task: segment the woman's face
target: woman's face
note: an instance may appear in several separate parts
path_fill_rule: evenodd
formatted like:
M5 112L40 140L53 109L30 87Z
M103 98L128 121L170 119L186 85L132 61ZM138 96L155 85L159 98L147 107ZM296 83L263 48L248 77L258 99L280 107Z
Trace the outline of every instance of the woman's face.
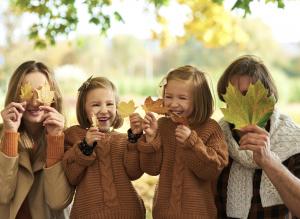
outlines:
M36 89L39 89L46 84L49 84L47 78L43 73L37 72L32 72L26 75L25 76L23 82L22 80L22 85L28 83L31 85L33 94L31 99L26 101L27 102L26 106L26 110L23 115L23 122L28 124L37 123L41 123L43 120L44 111L39 109L39 107L41 103L37 101L38 97Z
M116 118L116 104L114 92L110 89L104 88L98 88L91 90L87 93L85 106L85 110L89 118L90 123L92 124L92 122L91 118L93 114L95 115L98 121L99 129L99 131L104 132L105 132L109 131L110 127L112 127L114 122Z
M232 77L230 81L233 86L237 89L244 95L246 95L247 92L250 84L255 82L254 79L253 79L247 75L236 75Z

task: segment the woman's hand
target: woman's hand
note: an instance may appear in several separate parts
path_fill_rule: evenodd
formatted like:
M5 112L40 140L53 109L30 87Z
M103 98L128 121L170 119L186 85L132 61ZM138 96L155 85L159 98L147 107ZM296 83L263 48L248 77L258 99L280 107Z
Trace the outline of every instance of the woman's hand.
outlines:
M47 134L54 136L61 135L62 135L64 129L64 125L65 121L64 116L58 112L55 108L48 106L40 106L39 108L42 110L44 110L43 121L43 126L45 126Z
M105 138L105 133L101 132L99 132L98 127L90 127L87 132L86 135L85 139L88 145L92 146L95 141L98 141Z
M186 126L182 125L178 125L176 129L175 130L175 137L178 142L183 143L188 139L191 134L191 129Z
M239 144L240 142L240 149L243 150L251 150L253 153L253 158L256 163L261 167L263 167L266 163L271 162L275 159L272 154L270 150L270 142L269 133L265 130L255 125L249 125L245 127L241 129L240 129L244 134L241 138Z
M6 131L10 131L17 132L20 125L23 114L25 112L26 102L19 103L13 102L12 102L6 106L1 112L1 116L3 120L3 130Z
M154 140L157 134L157 132L158 126L157 121L153 113L149 112L147 113L146 113L143 124L143 130L145 131L146 139L147 142L150 142Z
M141 116L137 113L134 113L129 116L130 123L130 127L133 134L139 134L143 132L143 128L142 123L143 125L143 120Z

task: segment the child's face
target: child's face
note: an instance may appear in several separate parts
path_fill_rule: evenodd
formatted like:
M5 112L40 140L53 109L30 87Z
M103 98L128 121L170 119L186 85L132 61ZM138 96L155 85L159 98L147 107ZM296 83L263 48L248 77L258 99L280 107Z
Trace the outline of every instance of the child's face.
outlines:
M24 123L32 124L33 123L38 123L42 122L42 116L44 115L44 111L39 109L39 107L41 103L37 101L38 98L36 89L39 89L46 84L48 84L48 81L45 75L39 72L31 72L33 73L26 74L23 81L22 80L22 85L28 83L31 85L33 94L31 99L26 101L27 102L26 106L26 110L23 115L23 119Z
M164 102L164 106L167 107L172 112L183 117L188 118L191 114L193 110L193 97L192 92L193 90L191 82L182 80L169 80L166 86L165 85L164 98L163 96Z
M87 93L85 107L86 112L89 118L90 123L92 124L91 118L93 113L97 118L99 123L99 131L103 132L107 132L113 124L115 120L116 116L116 107L115 96L112 90L111 89L103 88L97 88L92 90L91 90Z
M232 77L230 81L233 86L237 88L236 89L240 90L240 91L243 95L247 95L246 94L248 90L248 86L249 88L250 84L255 82L252 78L246 75L236 75Z

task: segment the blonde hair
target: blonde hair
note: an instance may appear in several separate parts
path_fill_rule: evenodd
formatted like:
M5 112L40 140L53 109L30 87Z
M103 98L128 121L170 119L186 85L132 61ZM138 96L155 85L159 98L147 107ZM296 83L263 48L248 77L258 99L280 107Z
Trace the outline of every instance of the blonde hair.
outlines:
M193 110L190 119L191 124L201 124L205 122L211 116L213 112L214 104L213 98L204 72L200 71L195 67L188 65L183 66L170 71L164 79L166 83L164 84L162 96L164 97L165 88L168 82L172 80L178 80L190 81L193 87L192 95L193 101Z
M56 109L60 113L62 113L62 98L61 93L58 86L53 73L44 63L35 61L26 61L19 66L14 72L9 81L7 94L5 100L5 107L12 102L19 102L20 100L19 95L20 97L20 91L22 83L26 75L30 73L37 72L41 73L45 75L51 88L54 92L54 100L51 106ZM27 131L26 131L22 120L18 131L20 132L20 144L24 148L32 148L32 142L28 135ZM42 129L41 132L42 134L38 142L38 149L34 157L38 157L42 153L46 150L41 148L46 145L44 129Z
M262 61L257 57L252 55L246 55L240 57L232 62L225 70L218 82L217 89L218 95L220 99L224 102L223 96L226 92L227 87L232 77L237 75L242 76L246 75L255 80L260 80L264 86L268 91L268 95L274 95L277 103L278 99L278 92L272 77L269 71Z
M104 77L97 77L93 78L91 77L85 81L78 90L79 91L76 106L76 112L77 118L79 125L83 128L88 128L92 125L91 124L88 118L89 118L85 109L85 105L88 92L94 89L100 88L109 89L113 91L115 99L116 105L118 105L119 101L119 96L118 98L117 90L115 86L111 81ZM123 122L123 118L119 116L118 111L117 111L115 120L113 124L113 128L116 129L122 126Z

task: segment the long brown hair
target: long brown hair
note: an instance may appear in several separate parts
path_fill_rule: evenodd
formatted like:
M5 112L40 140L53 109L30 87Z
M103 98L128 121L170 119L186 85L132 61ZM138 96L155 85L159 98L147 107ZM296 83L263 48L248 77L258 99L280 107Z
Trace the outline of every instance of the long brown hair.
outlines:
M5 100L5 107L12 102L19 102L20 100L19 95L20 97L20 91L22 83L26 75L33 72L37 72L41 73L45 75L51 88L54 92L54 100L50 107L55 108L58 112L62 113L62 97L53 73L44 63L35 61L26 61L19 66L14 72L9 81L7 94ZM20 132L20 143L21 147L32 148L32 142L28 135L26 130L24 127L23 121L21 119L21 124L18 131ZM41 153L42 153L46 150L43 148L46 144L45 141L45 137L44 130L41 130L41 133L38 145L38 149L35 156L36 157Z
M218 82L217 89L218 95L220 99L220 100L224 101L223 96L226 92L227 87L232 77L237 75L242 76L246 75L255 80L255 81L260 80L264 86L268 91L268 95L274 95L277 103L278 99L278 92L272 77L269 71L265 65L258 57L251 55L246 55L240 57L231 63L225 70Z
M169 72L164 80L166 80L163 89L163 98L164 96L165 88L167 83L172 80L176 80L191 81L193 88L193 109L190 120L191 124L201 124L205 122L212 115L214 107L214 102L211 91L208 84L205 73L199 70L195 67L188 65L186 65L175 69Z
M77 118L79 125L83 128L88 128L92 125L91 124L88 118L89 118L85 109L86 98L89 91L94 90L92 89L102 88L112 90L114 94L116 105L118 105L119 101L119 96L118 98L117 90L115 86L111 81L104 77L97 77L93 78L91 77L85 81L78 90L78 96L76 106L76 112ZM112 127L116 129L122 126L123 122L123 120L121 116L119 116L118 111L117 111L115 120Z

